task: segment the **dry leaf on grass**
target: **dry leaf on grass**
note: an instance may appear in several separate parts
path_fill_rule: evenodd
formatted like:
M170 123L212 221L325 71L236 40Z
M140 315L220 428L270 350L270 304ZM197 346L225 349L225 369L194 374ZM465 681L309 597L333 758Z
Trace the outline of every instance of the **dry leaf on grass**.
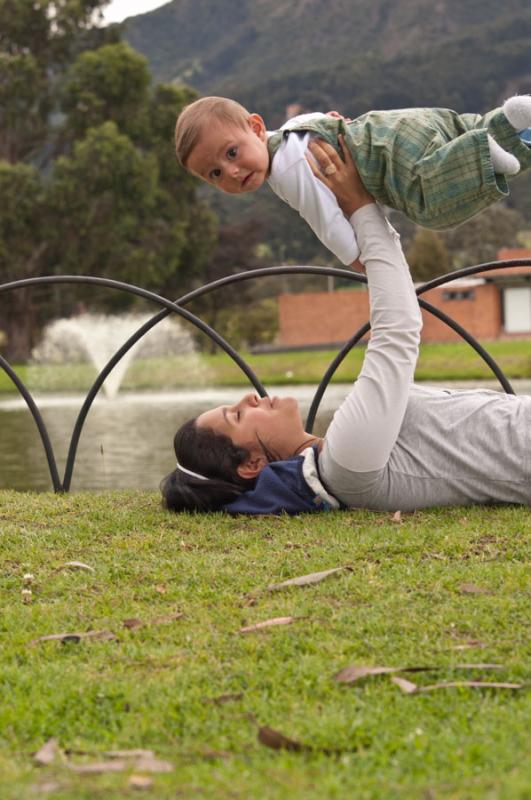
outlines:
M274 591L294 586L305 586L318 583L332 575L344 571L352 571L352 567L348 566L342 566L337 568L333 568L328 570L312 573L287 580L277 584L272 584L267 587L269 591Z
M39 765L46 766L52 763L56 758L59 751L57 738L52 737L34 754L33 758Z
M281 617L273 618L247 626L240 629L237 633L240 634L245 634L258 631L275 626L283 626L288 625L303 617L293 617L289 616L287 617Z
M57 781L45 781L45 782L38 784L34 787L34 790L37 795L44 795L48 794L52 792L58 792L62 788L61 784Z
M473 583L467 582L462 584L458 587L458 591L463 594L488 594L490 593L488 589L480 587Z
M123 625L125 628L132 629L143 626L145 624L138 618L128 618L123 620Z
M391 520L395 523L401 523L402 521L402 515L400 510L397 510L393 515Z
M166 624L183 618L183 612L176 612L171 614L154 618L148 621L144 621L139 618L128 618L123 620L123 626L129 629L134 629L140 627L146 627L152 625L157 625Z
M132 749L130 750L113 750L104 752L103 754L105 758L116 759L139 758L153 758L155 753L151 750L143 749Z
M346 751L334 749L319 747L314 747L289 738L280 732L267 726L260 726L258 732L258 739L260 743L272 749L279 750L286 750L294 752L305 752L322 753L328 755L338 755Z
M426 686L419 686L413 683L397 677L392 677L391 680L404 692L408 694L418 694L441 689L466 687L467 688L511 689L516 690L523 688L523 684L519 684L500 682L466 681L461 681L443 682Z
M481 688L508 689L517 690L523 688L523 684L519 684L507 682L468 681L458 681L454 682L445 682L425 687L421 687L420 691L424 692L444 688L462 687Z
M352 665L341 670L334 676L334 680L341 683L353 683L365 677L400 672L415 672L426 671L436 669L436 667L430 666L394 667L376 666L376 667Z
M395 667L379 666L373 667L358 665L352 665L341 670L334 676L334 680L340 683L345 683L350 684L369 676L373 676L385 674L391 674L401 672L418 672L435 671L445 669L456 670L460 669L469 670L481 669L486 670L493 670L504 669L503 665L487 663L479 663L477 664L459 664L455 665Z
M129 779L129 786L134 789L143 790L152 788L153 784L153 781L150 777L141 775L131 775Z
M403 678L396 676L391 677L391 681L397 685L404 693L409 694L413 694L418 692L418 686L414 683Z
M300 743L285 736L281 733L267 726L261 726L258 731L258 739L260 743L270 748L280 750L286 750L298 752L308 752L312 751L312 747Z
M461 644L452 646L447 649L458 651L477 648L478 649L482 649L487 647L486 643L479 640L469 640Z
M136 763L135 767L138 771L152 773L168 773L173 771L174 767L172 763L163 760L157 759L151 756L141 757Z
M208 698L204 701L210 703L217 705L221 705L229 702L236 701L242 699L244 695L242 691L238 693L230 693L224 694L214 698Z
M110 760L108 761L96 762L81 764L68 764L68 768L75 773L82 775L88 775L105 773L110 772L120 772L125 770L127 766L126 762L122 760Z
M53 572L58 572L65 569L70 569L74 570L76 569L88 571L94 573L95 569L91 566L84 563L80 561L69 561L57 567Z
M174 613L154 618L148 624L155 625L159 625L169 623L181 619L185 616L183 612L176 612Z
M29 642L29 646L32 646L42 642L51 641L59 641L63 643L74 642L78 642L82 639L113 640L117 640L117 637L112 632L105 630L99 631L75 632L69 632L47 635L39 637Z
M202 758L209 760L228 759L233 757L235 754L229 751L218 750L214 750L209 748L206 748L197 755Z

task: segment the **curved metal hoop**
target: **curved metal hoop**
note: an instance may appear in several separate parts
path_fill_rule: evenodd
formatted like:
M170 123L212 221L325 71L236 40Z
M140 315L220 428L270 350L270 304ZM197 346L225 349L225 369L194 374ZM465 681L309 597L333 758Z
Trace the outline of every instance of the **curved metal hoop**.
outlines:
M75 423L71 437L63 480L59 475L53 447L40 412L28 388L4 358L0 355L0 366L10 378L28 407L37 427L46 457L53 487L55 492L69 492L79 441L87 415L104 381L128 350L169 314L175 313L203 332L235 362L261 396L267 396L266 390L252 369L230 344L205 322L183 307L195 299L232 284L251 279L281 275L297 275L306 274L331 276L361 283L367 283L366 277L350 270L328 267L301 266L297 267L272 267L242 272L214 281L184 295L175 301L171 301L157 294L133 285L105 278L85 276L54 276L29 278L0 285L0 294L23 288L56 284L95 285L132 294L153 302L163 308L136 331L116 352L101 371L88 391ZM468 343L486 363L507 393L514 393L512 386L495 360L462 326L426 301L419 299L420 306L442 321ZM335 372L348 353L371 328L367 321L339 351L327 369L314 395L307 418L306 429L312 431L321 400ZM417 289L418 295L451 281L482 272L519 266L531 267L531 258L487 263L466 268L446 274L424 284Z

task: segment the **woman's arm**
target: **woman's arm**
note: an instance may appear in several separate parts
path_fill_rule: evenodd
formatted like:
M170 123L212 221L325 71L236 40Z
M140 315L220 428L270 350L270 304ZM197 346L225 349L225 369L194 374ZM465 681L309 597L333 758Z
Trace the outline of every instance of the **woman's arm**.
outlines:
M367 274L370 300L371 337L359 376L351 391L336 413L325 437L325 448L336 463L355 472L369 472L382 469L386 464L399 432L408 401L409 388L413 380L422 323L417 299L398 235L391 227L362 184L354 164L345 147L345 162L341 161L333 149L324 143L312 145L312 151L323 171L327 170L329 174L321 178L337 196L340 207L350 214L350 220L357 237Z

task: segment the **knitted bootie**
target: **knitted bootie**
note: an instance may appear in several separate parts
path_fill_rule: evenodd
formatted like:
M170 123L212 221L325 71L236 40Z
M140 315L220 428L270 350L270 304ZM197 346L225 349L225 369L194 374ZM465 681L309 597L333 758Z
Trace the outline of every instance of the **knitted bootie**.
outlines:
M503 106L503 110L510 124L519 132L531 126L531 96L527 95L516 95L506 100Z
M520 163L516 157L502 148L495 140L492 136L488 135L489 150L494 170L495 173L512 176L517 174L520 170Z

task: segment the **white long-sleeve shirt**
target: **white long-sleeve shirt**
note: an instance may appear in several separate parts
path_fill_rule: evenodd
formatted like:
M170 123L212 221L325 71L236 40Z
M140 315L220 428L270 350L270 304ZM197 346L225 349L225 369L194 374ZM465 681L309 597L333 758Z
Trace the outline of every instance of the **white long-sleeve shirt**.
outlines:
M328 491L348 507L362 507L380 510L411 510L430 506L504 502L531 505L531 396L515 396L486 390L462 391L431 389L414 386L413 379L421 328L421 315L408 267L400 246L398 234L392 230L376 205L361 207L351 218L361 248L361 258L366 267L371 303L371 337L359 376L329 426L319 458L319 474Z
M323 244L345 265L349 265L358 258L359 250L353 228L339 207L335 196L327 186L315 177L306 159L311 133L290 132L283 140L273 158L268 182L273 191L285 202L299 212ZM300 122L325 116L319 113L312 113L292 118L289 123Z

